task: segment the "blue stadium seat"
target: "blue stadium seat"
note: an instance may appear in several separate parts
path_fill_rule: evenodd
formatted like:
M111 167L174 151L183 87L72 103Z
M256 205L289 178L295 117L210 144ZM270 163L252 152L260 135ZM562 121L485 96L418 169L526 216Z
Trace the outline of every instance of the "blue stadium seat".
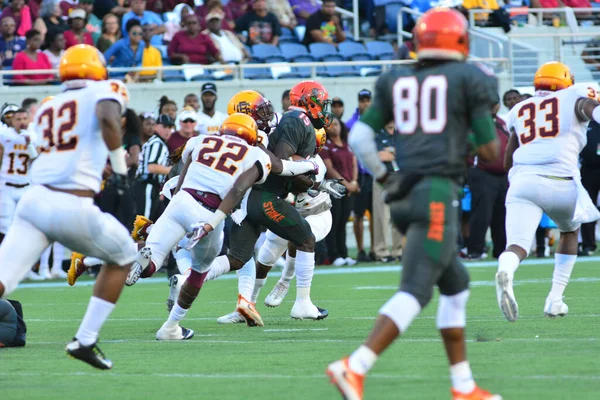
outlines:
M366 43L366 47L369 53L375 58L381 60L391 60L394 56L394 50L391 44L387 42L379 41L374 41Z
M298 38L295 34L295 32L288 28L282 27L281 30L282 33L279 39L279 43L299 43L299 39Z
M332 44L326 43L313 43L309 45L309 50L312 55L317 59L321 61L344 61L344 57L338 53L337 49Z
M325 69L327 76L334 77L343 77L356 76L360 76L360 72L353 66L326 66Z
M249 68L243 70L243 75L245 79L249 79L253 80L258 79L273 79L273 77L270 69L268 68Z
M279 47L281 54L288 62L300 61L300 57L302 61L314 61L314 56L310 55L307 49L304 45L300 44L292 43L280 43Z
M349 41L344 41L346 42L339 43L338 48L340 54L347 60L371 60L372 58L365 47L361 43Z
M163 72L163 81L168 82L185 82L186 80L181 70L166 70L164 71Z
M254 60L261 62L277 62L286 61L285 57L282 56L280 50L276 47L272 45L266 44L257 44L252 47L252 56Z

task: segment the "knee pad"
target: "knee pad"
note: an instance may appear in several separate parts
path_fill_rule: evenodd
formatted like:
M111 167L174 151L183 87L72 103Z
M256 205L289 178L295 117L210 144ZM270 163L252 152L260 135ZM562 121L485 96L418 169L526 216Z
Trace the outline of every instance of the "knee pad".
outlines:
M276 262L283 254L287 248L287 241L281 238L277 238L281 240L272 240L270 239L266 240L258 253L257 261L265 266L272 267Z
M410 325L416 316L418 316L422 308L421 307L418 300L411 294L406 292L400 291L384 304L379 311L379 314L384 315L391 319L396 325L400 333L404 333Z
M439 303L437 313L436 324L438 329L455 328L464 328L466 325L466 307L470 292L469 290L465 290L452 296L440 295Z

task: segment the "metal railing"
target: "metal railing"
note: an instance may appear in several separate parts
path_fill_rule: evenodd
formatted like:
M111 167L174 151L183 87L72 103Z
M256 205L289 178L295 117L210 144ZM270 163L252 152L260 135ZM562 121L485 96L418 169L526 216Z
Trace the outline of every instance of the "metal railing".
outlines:
M579 30L578 17L579 14L579 19L587 19L581 17L582 14L586 14L591 16L600 17L600 9L594 8L573 8L569 7L557 8L532 8L522 7L528 14L532 14L536 16L536 26L544 26L544 15L547 20L559 14L564 15L564 20L571 29L573 33L577 33ZM489 14L493 10L485 9L468 9L470 26L475 26L477 22L476 14Z

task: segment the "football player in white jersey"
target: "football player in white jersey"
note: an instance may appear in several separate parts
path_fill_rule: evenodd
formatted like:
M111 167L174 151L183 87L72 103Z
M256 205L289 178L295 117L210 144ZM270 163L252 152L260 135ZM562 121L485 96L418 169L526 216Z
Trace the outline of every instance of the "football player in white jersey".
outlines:
M551 317L565 316L569 309L562 299L577 257L578 241L578 231L581 223L597 220L600 215L581 183L578 162L579 152L585 147L587 126L591 118L600 123L599 93L585 85L574 85L573 75L567 66L558 62L549 62L540 67L534 77L535 96L516 105L507 116L507 127L512 131L505 157L505 169L509 170L509 188L506 199L506 221L507 249L500 255L496 282L497 298L500 308L507 320L514 321L518 318L518 306L513 289L513 277L520 263L527 255L531 247L536 229L544 211L556 223L561 233L557 249L551 290L545 302L544 314Z
M93 196L100 191L104 166L109 157L114 173L111 179L121 193L127 190L127 168L121 138L121 114L125 108L128 95L125 86L117 81L107 81L107 72L104 57L96 48L86 45L77 45L66 50L59 63L59 75L63 85L63 92L41 106L35 117L36 131L44 139L43 150L31 167L31 186L21 198L12 224L0 248L0 297L10 294L50 243L57 241L78 252L83 252L106 261L95 283L93 294L82 322L72 341L66 346L66 353L99 369L110 369L112 364L97 347L98 332L112 311L123 287L130 265L136 258L135 246L126 229L112 216L102 212L93 203Z
M11 225L18 202L29 185L29 169L31 161L37 156L37 152L30 136L30 132L26 131L28 124L28 115L26 111L22 109L18 109L14 114L11 121L12 127L6 127L0 131L0 244Z

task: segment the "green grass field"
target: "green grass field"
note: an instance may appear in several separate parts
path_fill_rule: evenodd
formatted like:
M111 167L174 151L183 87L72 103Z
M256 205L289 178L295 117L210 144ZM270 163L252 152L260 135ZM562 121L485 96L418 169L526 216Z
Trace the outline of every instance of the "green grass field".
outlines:
M165 304L168 288L166 279L126 288L119 304L101 333L101 347L116 366L110 371L98 371L65 355L64 346L76 331L91 293L90 285L72 287L54 285L20 289L11 296L23 303L28 329L28 343L24 349L0 349L1 400L31 399L338 399L338 393L328 382L324 373L327 364L354 350L368 334L378 309L395 291L400 274L389 266L378 265L361 272L355 269L336 269L341 274L332 274L321 268L313 283L313 301L331 312L329 318L320 322L290 320L289 313L294 297L293 289L280 308L268 309L261 304L280 272L275 271L261 295L258 305L266 325L262 328L249 328L244 325L217 326L216 318L233 310L237 289L235 279L224 279L207 283L183 325L196 331L196 336L187 342L157 342L153 337L167 315ZM483 387L503 395L505 399L600 399L600 325L598 307L599 262L596 257L579 260L564 299L570 308L569 316L554 320L544 318L542 310L552 276L552 260L536 265L523 265L517 273L516 295L520 306L520 318L515 324L506 322L497 308L493 283L495 264L491 262L470 264L472 288L467 329L469 356L477 382ZM435 326L435 299L408 331L379 361L367 379L365 399L450 399L446 359Z

